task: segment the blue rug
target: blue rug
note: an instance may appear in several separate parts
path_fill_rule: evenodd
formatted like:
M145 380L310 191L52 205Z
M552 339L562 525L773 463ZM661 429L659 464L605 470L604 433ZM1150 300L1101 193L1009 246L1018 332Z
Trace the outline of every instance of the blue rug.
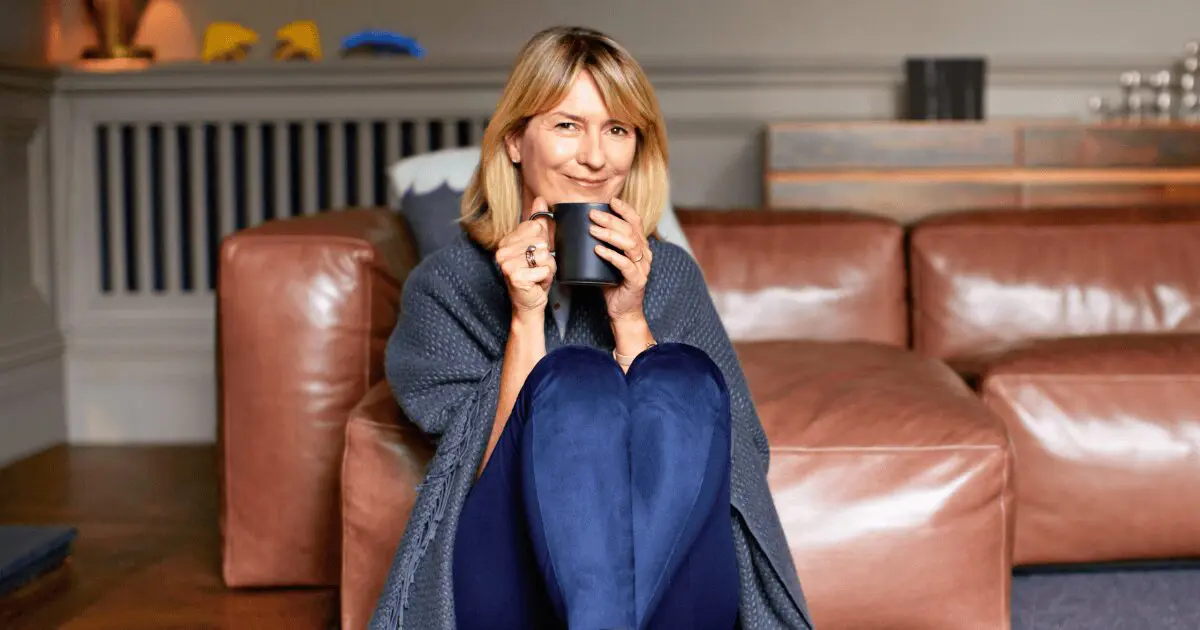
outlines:
M1130 568L1072 572L1058 571L1019 573L1013 576L1013 630L1200 630L1200 567L1192 565L1178 568Z
M72 544L77 534L75 528L58 526L32 526L6 525L0 527L0 596L16 589L62 564L70 554Z

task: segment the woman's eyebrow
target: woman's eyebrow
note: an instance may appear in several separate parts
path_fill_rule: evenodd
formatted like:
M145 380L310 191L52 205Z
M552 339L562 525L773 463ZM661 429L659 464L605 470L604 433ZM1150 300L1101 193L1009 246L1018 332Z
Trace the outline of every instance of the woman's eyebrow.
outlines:
M567 118L576 122L585 123L589 121L586 117L559 110L555 110L548 115L553 116L559 116ZM619 124L626 125L629 123L617 118L609 118L605 124Z

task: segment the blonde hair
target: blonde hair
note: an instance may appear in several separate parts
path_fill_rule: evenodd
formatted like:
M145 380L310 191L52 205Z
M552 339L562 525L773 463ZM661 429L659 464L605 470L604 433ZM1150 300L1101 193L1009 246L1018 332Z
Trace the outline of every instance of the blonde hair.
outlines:
M499 242L519 225L522 213L522 183L519 169L510 161L506 149L506 139L523 132L531 117L547 112L565 99L581 72L589 71L611 113L636 129L637 146L631 170L619 195L640 214L647 236L655 231L668 195L667 161L668 157L665 123L654 92L642 68L622 46L608 36L590 29L574 27L553 27L537 33L522 48L482 140L480 162L463 195L460 220L471 239L490 249L495 249Z

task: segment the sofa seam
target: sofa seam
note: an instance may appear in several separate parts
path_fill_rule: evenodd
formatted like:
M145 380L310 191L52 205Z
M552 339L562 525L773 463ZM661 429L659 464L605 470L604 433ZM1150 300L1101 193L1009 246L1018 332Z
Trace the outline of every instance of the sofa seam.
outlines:
M1076 373L1051 373L1021 372L1019 373L993 373L984 377L985 387L989 384L999 381L1014 381L1018 382L1037 381L1088 381L1092 382L1137 381L1159 381L1163 380L1176 381L1183 380L1187 381L1200 380L1200 374L1188 373L1181 374L1169 373L1141 374L1104 374L1100 373L1090 374L1082 372Z
M1004 454L1002 484L998 500L1000 511L1002 536L1000 551L1000 568L1002 589L1000 595L1000 605L1001 619L1007 622L1006 626L1011 624L1012 567L1012 557L1015 552L1015 542L1012 538L1014 534L1008 518L1008 508L1006 504L1006 496L1009 491L1009 485L1012 478L1012 461L1013 455L1011 441L1003 448ZM1010 556L1006 567L1005 555Z
M225 247L227 259L233 256L235 249L251 247L260 242L272 245L283 245L294 246L298 245L325 244L341 246L349 246L374 250L379 244L364 236L336 235L313 233L311 234L278 234L246 235L229 239Z
M339 482L338 487L340 512L339 517L341 534L339 544L341 548L339 552L339 582L338 589L339 621L343 626L346 622L345 616L346 612L342 603L344 590L347 580L345 541L347 539L346 502L345 482L348 459L346 456L351 446L351 420L349 416L343 430L344 442L342 452L342 460L339 468Z
M770 450L774 453L834 453L879 452L929 452L952 451L1006 450L1007 446L986 444L976 445L961 444L963 445L913 446L858 446L836 447L772 446Z

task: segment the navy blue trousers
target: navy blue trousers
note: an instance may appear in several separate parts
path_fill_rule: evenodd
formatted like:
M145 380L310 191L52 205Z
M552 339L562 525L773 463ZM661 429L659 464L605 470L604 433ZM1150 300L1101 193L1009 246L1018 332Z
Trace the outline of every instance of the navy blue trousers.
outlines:
M729 395L720 372L704 352L682 344L660 344L640 354L626 374L606 352L573 346L548 353L529 375L490 459L465 501L456 534L453 574L457 624L460 629L611 629L732 630L737 620L739 581L731 531Z

